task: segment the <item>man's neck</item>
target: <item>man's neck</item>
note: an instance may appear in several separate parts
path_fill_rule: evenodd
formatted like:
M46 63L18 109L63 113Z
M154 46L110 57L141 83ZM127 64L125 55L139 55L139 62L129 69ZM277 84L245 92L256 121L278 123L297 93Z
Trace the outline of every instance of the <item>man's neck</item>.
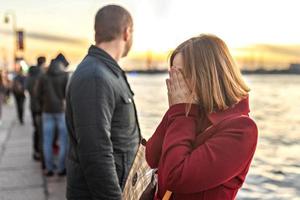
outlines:
M118 62L122 56L123 52L122 54L122 47L121 49L119 41L114 41L110 42L105 42L98 44L96 44L96 46L102 49L106 52L114 59Z

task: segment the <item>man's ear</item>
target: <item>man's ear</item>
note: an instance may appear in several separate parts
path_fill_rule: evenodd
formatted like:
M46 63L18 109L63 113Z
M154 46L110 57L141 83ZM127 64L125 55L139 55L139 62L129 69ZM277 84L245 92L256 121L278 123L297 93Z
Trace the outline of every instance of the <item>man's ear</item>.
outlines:
M123 40L127 42L129 39L130 41L131 33L132 35L131 30L130 26L129 26L125 28L124 31L123 36Z

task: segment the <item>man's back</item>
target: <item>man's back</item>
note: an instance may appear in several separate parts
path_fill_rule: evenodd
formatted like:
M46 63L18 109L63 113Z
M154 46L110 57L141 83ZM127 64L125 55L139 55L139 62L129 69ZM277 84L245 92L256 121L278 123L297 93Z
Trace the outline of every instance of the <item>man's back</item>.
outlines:
M65 108L64 104L65 97L65 93L68 80L68 73L62 70L62 68L58 62L54 61L50 64L48 71L44 74L43 74L39 80L38 86L37 89L37 96L38 100L41 105L42 111L48 113L59 113L64 112Z
M29 69L28 73L28 77L26 83L26 88L28 91L30 95L30 106L32 111L35 112L39 112L40 110L38 103L37 97L36 93L38 80L39 80L43 73L43 70L38 66L31 66Z
M133 94L128 84L124 73L119 67L117 63L104 51L94 46L89 49L88 55L77 68L72 77L69 85L66 99L67 101L66 119L70 138L70 145L67 168L68 174L67 199L121 199L121 191L123 188L138 147L140 130L138 125L135 107L133 99Z
M25 98L25 83L26 77L22 74L18 74L14 77L13 82L13 91L15 95L20 96L24 96Z
M34 94L34 88L37 81L41 75L42 73L42 69L38 66L31 66L28 71L28 75L26 83L26 87L30 95L33 96Z

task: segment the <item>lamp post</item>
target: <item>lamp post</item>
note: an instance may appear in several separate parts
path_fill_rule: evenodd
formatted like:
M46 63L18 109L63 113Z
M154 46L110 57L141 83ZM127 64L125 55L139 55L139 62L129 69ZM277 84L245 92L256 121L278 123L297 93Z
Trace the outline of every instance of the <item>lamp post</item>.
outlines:
M16 39L17 35L17 25L16 16L14 11L6 11L4 17L4 23L8 24L11 20L13 31L13 38L14 36L13 43L13 67L16 72L16 57L17 59L16 53L17 37Z

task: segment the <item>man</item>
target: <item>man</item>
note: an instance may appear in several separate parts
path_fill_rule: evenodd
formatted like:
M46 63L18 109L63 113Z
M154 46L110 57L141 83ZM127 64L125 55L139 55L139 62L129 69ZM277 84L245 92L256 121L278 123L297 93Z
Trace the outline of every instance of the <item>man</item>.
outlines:
M59 134L59 131L56 125L55 128L54 133L53 148L54 155L57 155L59 151L59 146L58 142L59 142L58 138ZM65 57L62 53L59 53L54 60L58 62L63 65L63 70L66 71L69 65L69 63Z
M18 118L21 125L25 124L24 123L24 106L26 97L25 94L25 85L26 77L24 76L22 67L21 66L17 74L13 80L13 86L12 88L16 103L17 111Z
M42 133L41 126L41 113L42 115L41 109L39 105L36 92L37 88L37 84L39 79L42 75L44 73L44 69L46 64L46 58L43 56L37 58L37 66L32 66L29 68L27 81L26 83L26 87L29 93L30 97L30 107L32 118L34 130L33 135L33 159L37 161L41 159L41 137Z
M140 139L140 131L138 123L135 105L133 99L133 94L128 83L124 72L117 63L121 58L126 56L130 49L132 44L133 21L128 11L121 7L116 5L109 5L100 9L96 15L95 20L95 39L96 45L92 45L89 49L87 55L77 68L72 77L67 91L67 104L66 117L70 141L70 145L67 168L67 198L71 200L75 199L112 200L120 200L126 179L136 153Z
M64 65L60 62L56 60L52 60L47 72L40 79L38 85L37 91L38 99L42 109L43 136L43 152L45 161L46 169L46 176L54 176L53 151L53 143L55 135L55 127L57 127L58 133L59 143L59 147L58 170L58 175L63 177L66 173L65 164L66 151L67 147L67 132L65 120L65 92L68 80L68 74L64 70Z

